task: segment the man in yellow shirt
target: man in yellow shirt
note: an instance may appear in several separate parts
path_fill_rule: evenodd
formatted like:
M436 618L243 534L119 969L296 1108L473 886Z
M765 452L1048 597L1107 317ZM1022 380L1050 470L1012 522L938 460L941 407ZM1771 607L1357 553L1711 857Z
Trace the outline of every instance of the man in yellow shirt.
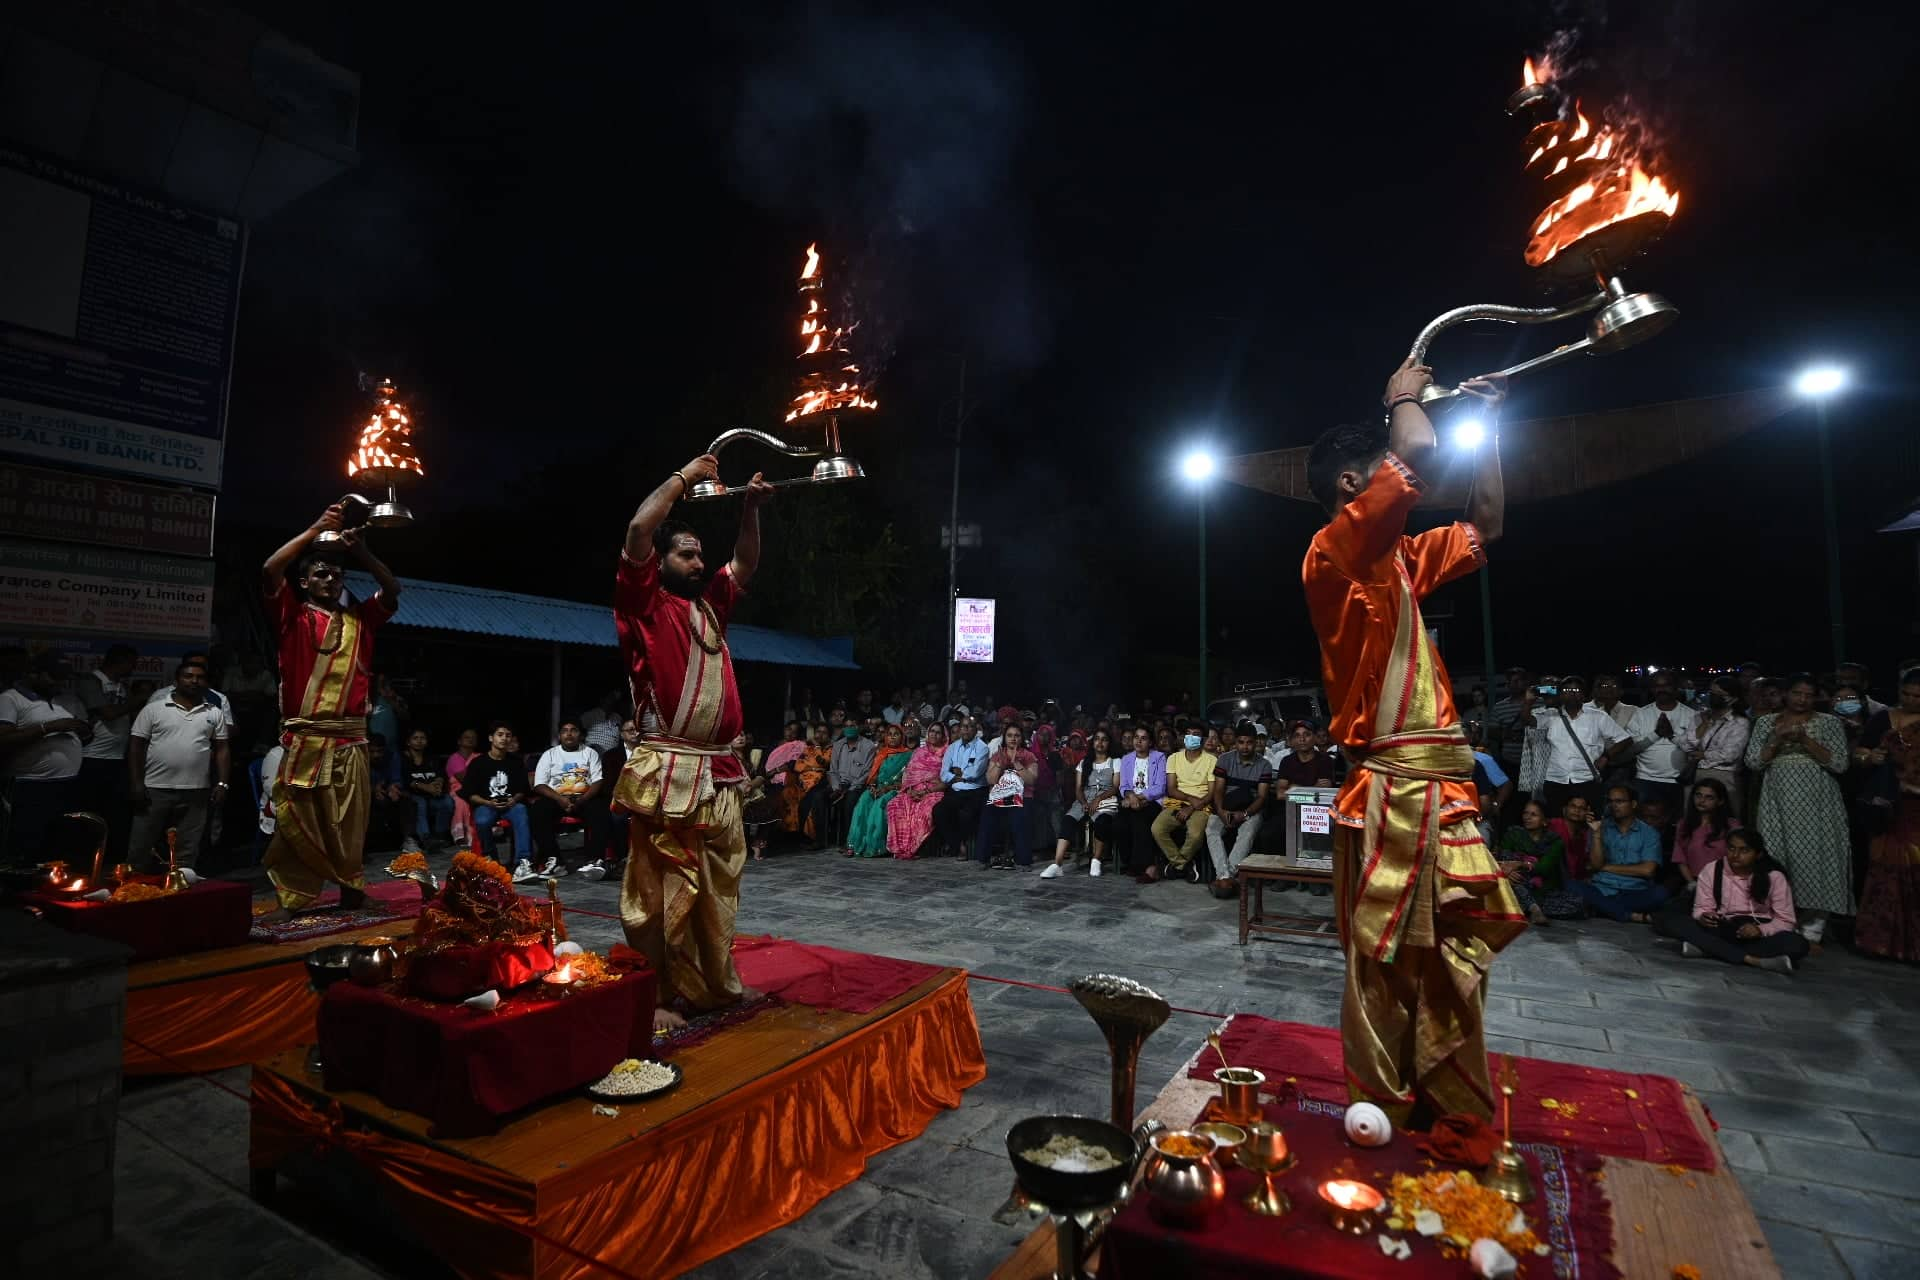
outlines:
M1167 786L1163 812L1152 822L1151 833L1168 866L1167 876L1195 879L1198 869L1193 860L1203 845L1210 811L1207 803L1218 758L1203 749L1203 738L1194 726L1186 731L1182 750L1169 754L1166 762ZM1151 866L1137 878L1149 883L1161 879L1160 868ZM1174 832L1184 823L1185 829L1181 844L1175 845Z

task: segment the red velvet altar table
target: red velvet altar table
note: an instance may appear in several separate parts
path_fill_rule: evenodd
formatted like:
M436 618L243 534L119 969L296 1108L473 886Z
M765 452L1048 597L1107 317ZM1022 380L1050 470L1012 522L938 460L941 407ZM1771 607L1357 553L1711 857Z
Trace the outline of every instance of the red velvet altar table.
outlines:
M656 977L650 972L633 972L594 986L574 986L560 994L538 980L510 994L492 1011L402 996L386 989L336 983L320 1003L318 1026L320 1052L329 1091L365 1090L390 1107L427 1117L435 1136L458 1137L495 1132L502 1118L601 1078L622 1058L650 1056Z
M1667 1280L1676 1265L1691 1262L1705 1277L1780 1280L1779 1270L1749 1202L1712 1134L1712 1123L1697 1099L1682 1088L1680 1122L1708 1151L1711 1169L1699 1170L1619 1156L1601 1156L1599 1176L1611 1206L1611 1264L1631 1280ZM1211 1049L1197 1042L1194 1055L1138 1117L1178 1127L1188 1124L1217 1093L1216 1086L1189 1073L1196 1067L1215 1067ZM993 1271L991 1280L1047 1280L1053 1273L1056 1245L1051 1223L1041 1222L1009 1260ZM1318 1213L1317 1195L1312 1203L1282 1177L1295 1200L1292 1214L1282 1218L1274 1252L1292 1246L1285 1229L1304 1213ZM1315 1064L1308 1059L1276 1074L1269 1069L1270 1085L1293 1075L1308 1098ZM1378 1264L1372 1275L1413 1278L1412 1261L1396 1262L1376 1253ZM1105 1280L1137 1273L1110 1270L1104 1240L1088 1269ZM1524 1275L1533 1280L1561 1274L1535 1259ZM1553 1065L1530 1059L1517 1060L1523 1083L1532 1069ZM1381 1165L1362 1165L1366 1156L1356 1153L1355 1175L1364 1179ZM1196 1042L1202 1025L1197 1022L1182 1028ZM1540 1201L1529 1207L1529 1222L1542 1217ZM1464 1261L1454 1275L1471 1275ZM1636 1077L1602 1072L1625 1081Z
M799 1217L820 1200L858 1177L868 1157L916 1136L987 1072L963 972L839 952L743 938L759 956L826 1002L813 1006L785 999L674 1054L686 1077L678 1089L604 1117L585 1096L560 1099L509 1122L493 1135L462 1140L433 1137L425 1120L364 1093L330 1091L304 1072L302 1051L290 1050L254 1065L250 1160L256 1194L271 1195L275 1169L291 1157L333 1154L381 1192L401 1220L455 1270L472 1278L672 1277ZM895 983L916 970L925 975L863 1013L834 1006L837 991L862 1002L871 998L876 975Z
M92 901L69 895L38 891L24 897L43 911L45 920L63 929L128 945L136 962L239 945L247 942L251 923L252 889L244 882L205 880L186 889L162 897L130 902ZM157 885L163 881L158 877L145 877L142 882Z

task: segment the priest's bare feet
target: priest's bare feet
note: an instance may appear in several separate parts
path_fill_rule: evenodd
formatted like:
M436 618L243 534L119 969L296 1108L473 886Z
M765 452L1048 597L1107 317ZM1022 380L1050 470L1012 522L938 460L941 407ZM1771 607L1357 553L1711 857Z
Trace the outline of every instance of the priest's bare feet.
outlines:
M687 1019L670 1008L658 1007L654 1012L653 1029L656 1035L670 1033L687 1027Z

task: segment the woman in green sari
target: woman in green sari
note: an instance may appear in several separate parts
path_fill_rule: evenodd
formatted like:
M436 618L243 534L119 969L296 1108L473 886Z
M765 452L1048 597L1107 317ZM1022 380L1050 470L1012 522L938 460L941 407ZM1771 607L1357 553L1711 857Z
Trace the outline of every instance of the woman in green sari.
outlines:
M849 856L870 857L888 856L887 835L887 806L899 788L901 777L912 754L904 745L902 729L897 725L888 725L885 730L882 747L876 754L865 788L851 816L846 848Z

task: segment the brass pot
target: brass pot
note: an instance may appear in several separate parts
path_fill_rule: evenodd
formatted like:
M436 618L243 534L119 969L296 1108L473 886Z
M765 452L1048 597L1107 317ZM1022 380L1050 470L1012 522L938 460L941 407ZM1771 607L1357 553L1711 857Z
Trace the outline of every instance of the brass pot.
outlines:
M348 976L354 983L364 986L380 986L392 980L398 955L394 939L389 937L369 938L355 948L348 961Z
M1204 1135L1182 1130L1157 1135L1147 1161L1142 1184L1148 1196L1147 1206L1151 1216L1165 1225L1180 1227L1201 1226L1226 1194L1226 1179L1213 1157L1214 1141ZM1167 1141L1175 1137L1193 1140L1207 1149L1198 1158L1169 1154L1166 1148Z

